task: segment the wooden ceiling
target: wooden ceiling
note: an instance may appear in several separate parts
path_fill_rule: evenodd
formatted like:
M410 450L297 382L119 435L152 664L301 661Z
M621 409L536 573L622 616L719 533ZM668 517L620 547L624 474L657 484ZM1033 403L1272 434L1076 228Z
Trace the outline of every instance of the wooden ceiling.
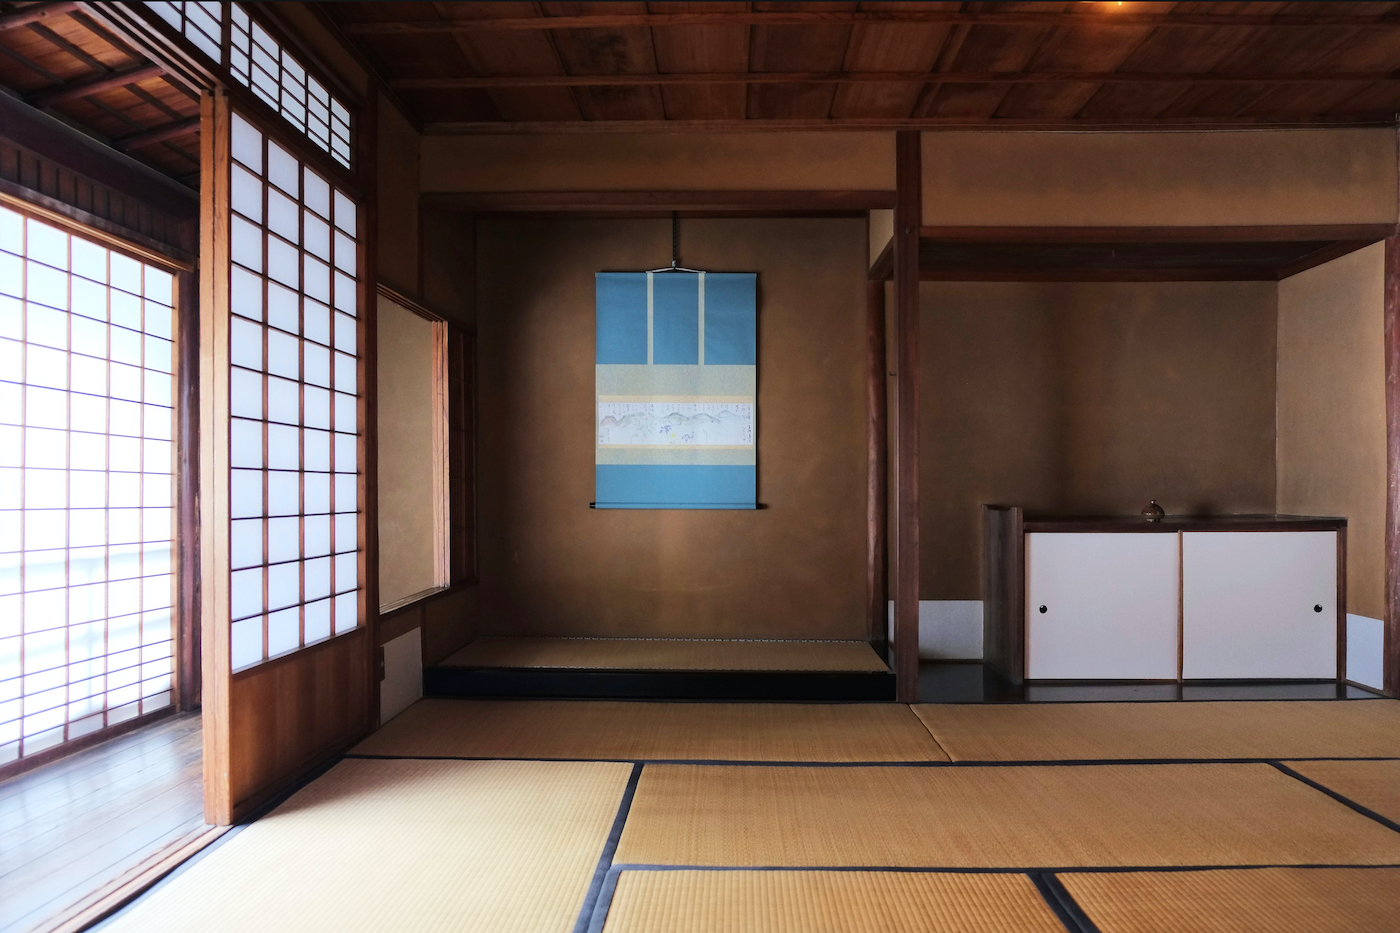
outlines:
M0 3L0 85L27 103L50 112L120 150L184 182L196 184L199 166L199 103L191 91L167 79L160 68L82 9L78 2Z
M626 128L825 126L1113 127L1117 126L1394 124L1400 104L1400 3L1110 3L495 2L491 3L339 2L321 4L431 132Z

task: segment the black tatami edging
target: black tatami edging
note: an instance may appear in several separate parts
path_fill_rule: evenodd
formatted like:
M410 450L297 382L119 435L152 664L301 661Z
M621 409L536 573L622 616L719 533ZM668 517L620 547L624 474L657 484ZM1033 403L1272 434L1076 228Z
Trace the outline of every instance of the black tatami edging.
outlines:
M1400 824L1348 798L1336 791L1290 768L1280 760L1268 762L1283 773L1321 792L1346 806L1359 814L1375 821L1393 831L1400 832ZM1288 759L1294 761L1300 761L1303 759Z
M591 918L585 930L575 927L576 933L602 933L623 872L663 872L686 871L725 872L805 872L1022 875L1028 878L1069 933L1100 933L1098 928L1059 881L1057 875L1079 873L1113 874L1136 873L1171 873L1213 871L1248 871L1283 868L1313 870L1341 868L1367 870L1400 868L1400 864L1365 865L1335 864L1302 865L1290 864L1172 866L1048 867L852 866L728 866L619 863L611 865L591 910Z
M895 768L1018 768L1041 767L1096 767L1101 766L1263 764L1279 767L1281 761L1306 762L1349 761L1400 761L1400 757L1299 757L1283 759L1265 758L1210 758L979 760L938 761L934 760L856 761L715 759L582 758L578 757L410 755L351 753L344 758L376 760L508 761L629 763L643 765L678 765L744 767Z
M574 926L574 933L586 933L590 930L595 909L611 872L612 862L626 822L643 767L642 763L634 763L614 820L600 856L592 879ZM610 904L612 894L610 889L606 896Z
M1071 933L1101 933L1096 925L1054 874L1043 872L1033 872L1028 875L1046 903L1062 924Z

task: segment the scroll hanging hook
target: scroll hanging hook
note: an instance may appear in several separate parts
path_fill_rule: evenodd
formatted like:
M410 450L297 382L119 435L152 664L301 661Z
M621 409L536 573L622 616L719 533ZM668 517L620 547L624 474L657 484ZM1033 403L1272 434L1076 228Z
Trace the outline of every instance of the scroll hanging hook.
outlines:
M679 211L671 211L672 237L672 260L670 266L658 269L648 270L652 273L681 272L698 274L701 270L690 269L679 266Z

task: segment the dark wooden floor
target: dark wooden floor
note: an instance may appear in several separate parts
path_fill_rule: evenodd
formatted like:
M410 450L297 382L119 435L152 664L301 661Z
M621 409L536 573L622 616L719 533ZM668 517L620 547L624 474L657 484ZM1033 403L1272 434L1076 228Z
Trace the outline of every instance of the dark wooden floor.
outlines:
M1110 702L1157 701L1371 699L1381 697L1380 693L1365 688L1328 682L1243 682L1237 683L1203 682L1170 683L1098 682L1012 684L981 662L922 662L920 666L919 701L928 703Z
M198 712L177 715L0 784L0 933L53 928L54 921L181 839L203 830L201 727Z

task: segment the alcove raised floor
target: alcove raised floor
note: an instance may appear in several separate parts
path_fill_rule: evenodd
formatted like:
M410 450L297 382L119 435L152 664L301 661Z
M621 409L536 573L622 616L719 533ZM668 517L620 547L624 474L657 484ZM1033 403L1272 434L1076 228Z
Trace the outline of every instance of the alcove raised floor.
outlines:
M481 637L438 665L424 670L424 690L430 696L561 697L601 697L643 699L854 700L893 700L894 676L880 654L865 641L613 638Z

